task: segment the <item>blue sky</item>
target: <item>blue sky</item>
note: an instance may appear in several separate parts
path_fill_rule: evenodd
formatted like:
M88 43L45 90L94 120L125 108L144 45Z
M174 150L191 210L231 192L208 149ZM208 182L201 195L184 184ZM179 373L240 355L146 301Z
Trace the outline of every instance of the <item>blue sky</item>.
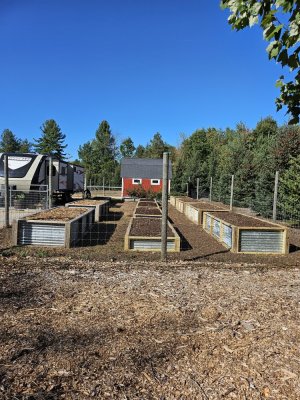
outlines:
M271 115L280 123L288 121L283 111L277 114L274 101L278 93L274 83L282 73L281 67L268 59L261 31L257 27L239 32L233 32L227 22L227 13L220 9L219 0L5 0L0 0L0 131L8 127L20 138L32 140L40 136L40 127L46 119L54 118L66 135L67 151L72 158L77 157L78 146L93 138L100 122L104 119L108 121L119 142L130 135L136 144L146 144L158 130L168 143L178 145L180 133L190 134L198 128L215 127L220 128L233 127L241 121L251 128L263 117Z

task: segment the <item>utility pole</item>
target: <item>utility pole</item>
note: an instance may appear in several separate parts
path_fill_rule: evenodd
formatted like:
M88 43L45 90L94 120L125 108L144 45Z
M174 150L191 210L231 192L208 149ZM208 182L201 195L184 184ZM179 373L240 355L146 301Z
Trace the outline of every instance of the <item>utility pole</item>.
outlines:
M52 169L53 165L52 160L52 156L50 156L49 159L49 181L48 186L49 194L48 201L49 209L53 208L52 207Z
M199 178L197 178L197 200L199 200Z
M278 189L279 175L279 171L276 171L275 178L274 192L273 207L273 220L276 221L277 217L277 207Z
M5 227L8 228L9 226L9 179L8 160L8 154L4 155L4 168L5 186Z
M167 261L167 239L168 217L168 189L169 183L169 153L164 151L163 156L163 175L162 198L162 213L161 236L161 260L163 261Z
M230 211L232 211L233 207L233 203L234 187L234 175L232 175L231 178L231 189L230 204Z

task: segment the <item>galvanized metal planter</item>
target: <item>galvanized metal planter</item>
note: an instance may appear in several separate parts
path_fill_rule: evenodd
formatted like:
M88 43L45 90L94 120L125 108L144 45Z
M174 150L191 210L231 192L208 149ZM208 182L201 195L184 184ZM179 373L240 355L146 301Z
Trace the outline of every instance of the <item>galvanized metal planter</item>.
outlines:
M19 245L50 246L56 246L68 248L76 246L79 241L83 239L85 235L89 230L94 221L95 209L91 209L84 212L77 217L69 221L53 220L34 219L30 220L29 217L20 219L13 222L13 245Z
M187 204L192 203L200 202L195 199L188 197L177 197L175 201L175 206L178 211L182 213L185 213L185 211Z
M162 214L161 209L156 200L153 202L153 206L149 206L148 208L150 208L154 210L153 214L149 213L150 214L142 213L142 212L138 210L141 206L141 201L138 202L134 211L134 217L151 218L161 218L162 216ZM144 208L143 206L142 208Z
M95 222L100 222L103 218L104 217L108 215L109 211L109 209L110 201L108 200L99 201L98 204L89 203L88 200L85 200L84 203L80 204L80 202L76 202L76 201L68 203L65 204L66 207L79 208L90 208L94 210L95 212Z
M229 217L229 213L223 211L216 213L219 215L214 215L214 213L203 212L203 229L219 241L233 253L256 254L288 254L289 250L288 232L287 228L278 224L267 222L261 219L253 217L248 217L249 221L252 219L260 222L262 226L244 226L241 224L233 224L227 221L226 220L226 213Z
M204 212L212 212L217 210L220 211L229 211L229 209L224 206L220 206L206 202L196 202L192 203L188 203L185 205L185 209L184 213L189 220L198 225L203 225L203 216ZM200 207L201 204L201 209Z
M161 251L161 236L135 236L131 234L131 228L134 220L138 220L140 218L132 218L127 229L124 240L124 251L149 251L154 252ZM173 235L167 237L167 252L180 252L180 237L170 223L168 221L168 225L171 230Z

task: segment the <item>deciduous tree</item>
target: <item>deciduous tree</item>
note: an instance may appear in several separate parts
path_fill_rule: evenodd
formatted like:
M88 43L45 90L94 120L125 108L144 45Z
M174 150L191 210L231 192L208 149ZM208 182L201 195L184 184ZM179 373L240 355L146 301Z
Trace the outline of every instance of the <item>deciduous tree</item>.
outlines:
M233 29L239 30L259 24L263 31L264 39L270 42L267 48L269 59L273 59L284 67L288 67L292 76L291 80L285 82L283 74L277 81L276 86L280 88L280 94L276 101L278 110L285 106L291 115L290 124L295 124L299 122L300 112L300 62L299 58L300 48L299 44L300 40L300 7L299 0L267 0L261 1L249 0L221 0L221 7L230 10L230 15L228 20Z

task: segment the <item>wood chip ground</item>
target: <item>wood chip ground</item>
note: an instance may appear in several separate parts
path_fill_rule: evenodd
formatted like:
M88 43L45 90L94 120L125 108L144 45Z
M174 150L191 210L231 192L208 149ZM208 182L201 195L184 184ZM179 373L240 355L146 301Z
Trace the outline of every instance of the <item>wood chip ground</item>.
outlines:
M126 253L122 250L125 232L135 207L134 203L113 205L109 218L92 228L101 239L77 249L10 248L10 230L0 230L0 400L68 399L83 400L93 399L168 400L221 400L225 399L252 400L298 400L300 396L300 308L300 244L299 231L291 230L291 253L286 256L260 256L232 254L171 206L170 217L185 241L183 251L179 254L168 255L168 264L162 264L155 253Z

